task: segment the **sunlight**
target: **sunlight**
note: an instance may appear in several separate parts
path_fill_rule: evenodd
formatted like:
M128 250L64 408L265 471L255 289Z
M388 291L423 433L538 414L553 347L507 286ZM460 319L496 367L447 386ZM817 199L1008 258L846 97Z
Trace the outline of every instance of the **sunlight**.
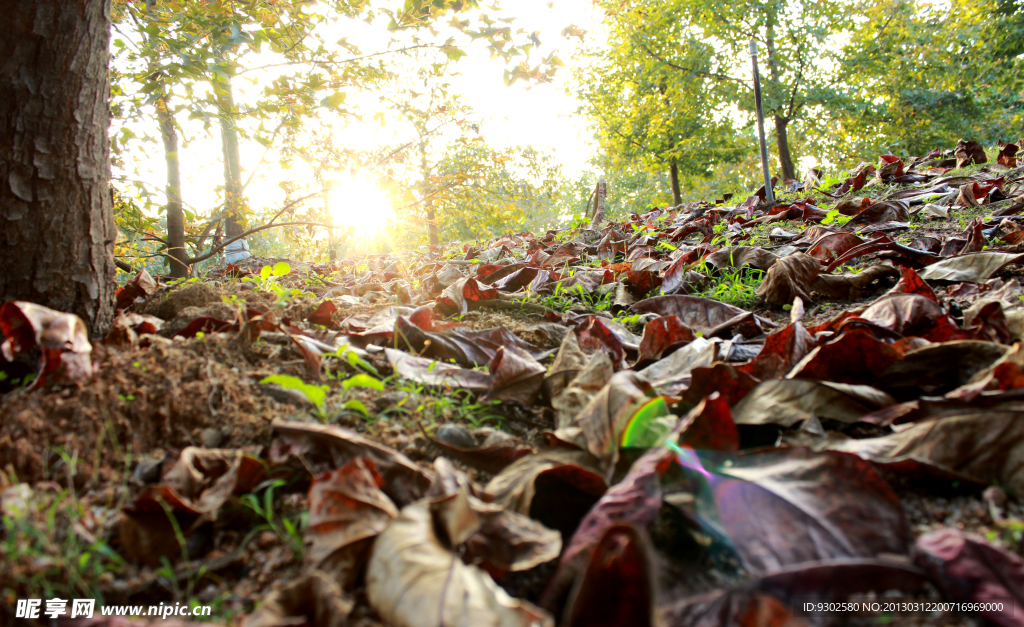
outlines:
M330 210L336 224L354 227L359 235L374 235L396 217L395 213L386 196L379 188L365 180L352 178L336 179L330 193Z

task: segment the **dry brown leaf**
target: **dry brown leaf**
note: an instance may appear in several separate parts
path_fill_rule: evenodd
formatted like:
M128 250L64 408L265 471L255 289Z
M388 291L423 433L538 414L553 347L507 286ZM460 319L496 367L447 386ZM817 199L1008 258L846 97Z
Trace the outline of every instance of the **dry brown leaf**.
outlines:
M374 544L367 572L367 596L370 604L387 624L397 627L553 627L554 621L547 613L527 602L512 598L482 569L463 563L436 534L429 500L421 500L403 509L399 516Z

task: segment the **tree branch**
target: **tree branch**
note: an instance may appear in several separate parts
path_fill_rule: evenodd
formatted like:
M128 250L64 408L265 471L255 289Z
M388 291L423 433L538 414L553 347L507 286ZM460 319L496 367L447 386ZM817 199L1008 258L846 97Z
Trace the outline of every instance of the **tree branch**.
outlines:
M312 222L285 222L287 223L267 224L249 230L216 246L212 247L210 251L202 255L188 258L188 264L192 265L212 257L234 242L244 238L252 234L275 227L292 226L317 226L330 229L339 228L334 225ZM160 253L164 256L168 255Z

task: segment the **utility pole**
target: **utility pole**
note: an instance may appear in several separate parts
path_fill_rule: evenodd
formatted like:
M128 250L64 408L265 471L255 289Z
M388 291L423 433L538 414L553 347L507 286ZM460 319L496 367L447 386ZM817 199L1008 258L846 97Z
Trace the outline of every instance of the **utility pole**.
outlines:
M749 47L752 64L752 70L757 121L757 125L760 147L760 153L765 189L765 200L769 203L774 203L774 197L768 163L768 154L764 128L764 119L761 89L757 58L757 42L751 38Z

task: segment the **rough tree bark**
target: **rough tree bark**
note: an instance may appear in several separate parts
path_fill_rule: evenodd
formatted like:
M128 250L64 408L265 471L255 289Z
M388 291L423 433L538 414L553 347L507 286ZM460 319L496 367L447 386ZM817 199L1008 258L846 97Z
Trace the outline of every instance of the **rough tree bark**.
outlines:
M5 32L0 39L0 269L0 300L22 299L81 316L95 336L104 336L113 319L116 286L113 250L115 231L110 190L108 77L110 13L109 0L10 0L4 3Z
M788 140L787 127L790 119L775 115L774 118L776 133L778 154L782 177L784 179L796 179L795 166L790 151Z

